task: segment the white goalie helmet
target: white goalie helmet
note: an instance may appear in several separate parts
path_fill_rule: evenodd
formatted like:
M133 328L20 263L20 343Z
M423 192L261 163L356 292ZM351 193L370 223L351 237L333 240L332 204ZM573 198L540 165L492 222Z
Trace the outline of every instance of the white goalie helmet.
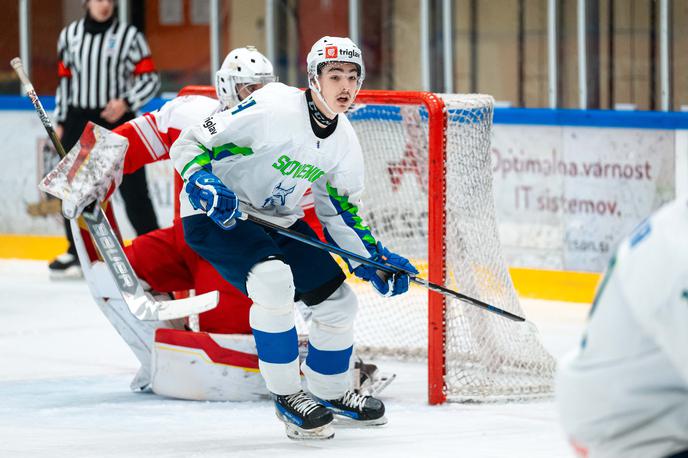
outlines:
M359 77L357 85L357 93L360 89L365 78L365 69L362 52L356 44L348 37L336 37L324 36L314 44L307 56L307 62L308 80L309 88L324 102L322 98L320 85L318 79L318 75L324 66L329 63L340 62L352 63L357 66L359 73Z
M221 68L216 73L216 78L215 85L218 98L223 106L232 106L238 104L240 101L237 85L266 84L277 80L273 72L273 67L270 61L253 46L247 46L232 50L226 57L222 64Z

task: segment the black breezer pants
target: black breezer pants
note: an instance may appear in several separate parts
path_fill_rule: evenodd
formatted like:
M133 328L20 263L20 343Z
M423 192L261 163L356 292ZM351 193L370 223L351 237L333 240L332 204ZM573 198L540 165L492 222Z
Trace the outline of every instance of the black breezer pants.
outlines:
M150 197L144 167L131 174L124 175L119 190L125 204L125 212L138 236L159 228L152 202ZM125 113L117 123L109 123L100 117L100 109L92 110L76 109L70 107L63 125L63 135L61 142L67 152L76 144L88 121L109 129L113 129L127 121L135 118L135 114L131 112ZM64 219L66 235L69 243L68 252L76 256L76 250L68 219Z

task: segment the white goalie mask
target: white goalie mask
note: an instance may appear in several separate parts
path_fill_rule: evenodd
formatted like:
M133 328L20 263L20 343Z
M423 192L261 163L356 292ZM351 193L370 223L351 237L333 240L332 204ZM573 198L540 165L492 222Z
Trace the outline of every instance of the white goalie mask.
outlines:
M355 43L348 37L334 37L326 36L315 42L307 56L308 83L310 89L333 115L336 114L328 105L322 96L320 84L318 80L318 76L324 66L330 63L341 62L352 63L358 68L359 76L357 84L356 92L353 96L354 99L361 87L365 78L365 68L361 51Z
M270 61L253 46L248 46L232 50L226 57L220 69L216 73L216 92L219 100L224 107L230 107L240 103L239 92L242 85L261 84L263 85L277 80L273 72L273 67Z

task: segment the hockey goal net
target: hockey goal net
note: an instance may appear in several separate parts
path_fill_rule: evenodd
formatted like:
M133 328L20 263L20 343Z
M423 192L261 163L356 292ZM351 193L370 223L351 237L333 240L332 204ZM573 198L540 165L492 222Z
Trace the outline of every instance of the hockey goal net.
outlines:
M442 95L420 92L362 90L356 100L356 104L348 115L359 137L366 165L366 191L362 213L377 239L394 251L410 258L425 278L519 315L524 315L501 253L494 208L490 144L493 110L493 98L483 95ZM428 402L435 404L447 401L476 402L529 399L551 395L555 362L542 345L536 328L531 322L514 322L412 284L408 294L392 298L379 297L370 286L353 282L361 303L355 329L357 354L375 358L389 357L407 360L428 360ZM187 87L180 94L215 95L212 87Z

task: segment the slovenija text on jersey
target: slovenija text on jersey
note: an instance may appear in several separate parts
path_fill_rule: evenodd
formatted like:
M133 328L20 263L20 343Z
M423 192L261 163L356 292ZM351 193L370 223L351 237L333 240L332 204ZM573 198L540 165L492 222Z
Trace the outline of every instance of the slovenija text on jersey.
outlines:
M272 164L272 167L278 170L283 176L291 176L296 179L305 179L312 183L321 177L325 172L313 165L299 162L300 161L293 160L286 155L283 155L278 158L276 162Z

